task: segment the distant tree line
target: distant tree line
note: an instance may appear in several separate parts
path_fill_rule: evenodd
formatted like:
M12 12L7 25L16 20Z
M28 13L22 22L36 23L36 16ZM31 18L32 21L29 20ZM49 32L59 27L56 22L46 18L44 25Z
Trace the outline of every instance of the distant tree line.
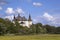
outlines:
M0 35L10 34L19 35L28 35L33 34L31 35L36 34L60 34L60 27L58 27L47 25L43 25L40 23L32 24L30 28L21 26L16 20L14 25L14 23L13 23L8 19L4 19L0 18Z

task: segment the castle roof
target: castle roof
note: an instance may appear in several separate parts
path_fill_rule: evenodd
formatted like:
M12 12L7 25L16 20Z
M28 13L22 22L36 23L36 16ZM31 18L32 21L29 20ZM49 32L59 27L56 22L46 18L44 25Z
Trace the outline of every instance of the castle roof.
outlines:
M14 20L21 21L27 21L27 20L24 15L22 18L18 13L18 16L16 18L14 14L14 17L13 22Z
M29 15L28 21L32 21L30 14Z
M17 20L18 21L32 21L30 14L28 20L27 20L25 16L21 17L18 13L18 16L16 18L14 14L14 18L13 21Z

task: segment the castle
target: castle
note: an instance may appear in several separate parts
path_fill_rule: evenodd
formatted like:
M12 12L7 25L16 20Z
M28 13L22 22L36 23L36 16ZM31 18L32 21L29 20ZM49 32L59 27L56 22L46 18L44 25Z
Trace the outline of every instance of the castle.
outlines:
M14 14L13 24L14 23L16 22L14 21L18 21L19 24L24 27L25 26L27 26L29 28L32 24L32 20L30 14L28 18L28 20L25 16L21 17L19 13L17 17L16 18Z

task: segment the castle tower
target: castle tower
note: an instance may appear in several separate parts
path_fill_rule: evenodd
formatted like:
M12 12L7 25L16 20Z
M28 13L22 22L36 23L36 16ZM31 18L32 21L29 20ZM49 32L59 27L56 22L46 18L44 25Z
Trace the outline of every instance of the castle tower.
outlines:
M17 17L16 18L14 14L14 17L13 21L14 25L16 20L20 25L24 27L27 26L29 29L32 24L32 21L30 13L28 19L24 17L26 16L21 17L19 13Z
M29 15L28 21L32 21L30 14Z
M14 14L14 19L16 19L15 16Z
M16 21L16 18L14 14L14 18L13 21Z
M14 25L15 24L16 18L14 14L13 21Z
M28 23L29 27L32 25L32 20L30 15L29 13Z

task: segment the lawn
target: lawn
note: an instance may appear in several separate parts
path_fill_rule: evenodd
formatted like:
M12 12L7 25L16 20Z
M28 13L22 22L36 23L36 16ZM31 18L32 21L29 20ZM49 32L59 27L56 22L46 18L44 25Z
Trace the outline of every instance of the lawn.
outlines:
M18 36L0 36L0 40L60 40L60 34L56 35L58 34L42 34L40 35L30 35Z

